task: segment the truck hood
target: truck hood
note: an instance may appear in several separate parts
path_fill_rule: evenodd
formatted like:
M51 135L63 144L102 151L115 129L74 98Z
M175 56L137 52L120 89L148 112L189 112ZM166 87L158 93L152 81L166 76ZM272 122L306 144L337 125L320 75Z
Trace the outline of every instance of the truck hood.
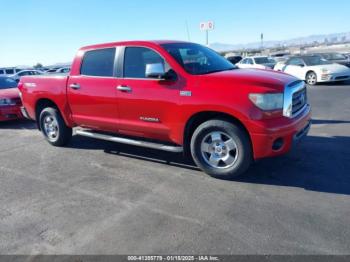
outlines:
M234 87L234 83L238 83L241 85L265 87L279 92L283 91L285 86L293 82L298 81L298 79L290 75L280 72L270 70L252 69L235 69L233 70L223 71L210 74L203 76L204 80L214 81L218 82L222 81L226 82L231 81L233 84L232 86Z
M11 88L7 89L0 89L0 98L7 98L12 99L19 98L19 92L18 88Z

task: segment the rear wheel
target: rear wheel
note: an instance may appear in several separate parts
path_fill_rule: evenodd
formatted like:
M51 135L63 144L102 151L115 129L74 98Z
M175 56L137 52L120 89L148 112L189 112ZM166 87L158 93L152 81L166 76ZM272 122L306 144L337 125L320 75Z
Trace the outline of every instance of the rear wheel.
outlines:
M205 172L213 177L222 178L230 178L238 176L245 172L251 164L252 158L252 152L249 139L246 133L239 127L229 122L221 120L210 120L200 125L195 131L191 140L191 154L196 164Z
M47 141L51 144L55 146L63 146L67 144L70 140L72 136L72 128L67 127L62 117L57 109L49 107L42 110L40 114L39 120L40 128Z
M316 85L317 83L317 76L315 72L309 72L308 74L307 72L306 79L307 84L312 85Z

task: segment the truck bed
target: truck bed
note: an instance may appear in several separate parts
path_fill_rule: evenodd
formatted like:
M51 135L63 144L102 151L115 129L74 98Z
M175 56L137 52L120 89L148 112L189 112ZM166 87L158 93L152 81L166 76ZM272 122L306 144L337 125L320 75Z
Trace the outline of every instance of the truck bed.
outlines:
M30 76L26 76L22 77L19 83L19 88L21 92L22 96L23 105L26 109L29 117L35 120L36 119L35 108L38 103L44 99L49 99L53 101L59 109L63 112L67 110L66 89L69 76L61 74L59 75L50 75Z

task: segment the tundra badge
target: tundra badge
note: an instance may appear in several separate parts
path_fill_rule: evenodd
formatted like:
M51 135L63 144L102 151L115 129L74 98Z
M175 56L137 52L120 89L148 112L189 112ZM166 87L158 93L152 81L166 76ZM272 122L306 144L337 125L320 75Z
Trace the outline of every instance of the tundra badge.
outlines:
M188 96L188 97L192 96L192 92L190 91L180 91L180 96Z
M145 117L141 116L140 119L141 121L150 122L160 122L159 118L147 117Z

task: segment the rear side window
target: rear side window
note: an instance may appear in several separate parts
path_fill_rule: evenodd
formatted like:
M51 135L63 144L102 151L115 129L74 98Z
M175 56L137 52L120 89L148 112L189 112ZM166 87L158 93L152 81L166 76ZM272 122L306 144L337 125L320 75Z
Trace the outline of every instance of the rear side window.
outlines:
M81 75L94 76L108 77L112 77L113 76L115 56L116 49L114 48L107 48L109 49L104 49L89 51L85 53L80 71Z

